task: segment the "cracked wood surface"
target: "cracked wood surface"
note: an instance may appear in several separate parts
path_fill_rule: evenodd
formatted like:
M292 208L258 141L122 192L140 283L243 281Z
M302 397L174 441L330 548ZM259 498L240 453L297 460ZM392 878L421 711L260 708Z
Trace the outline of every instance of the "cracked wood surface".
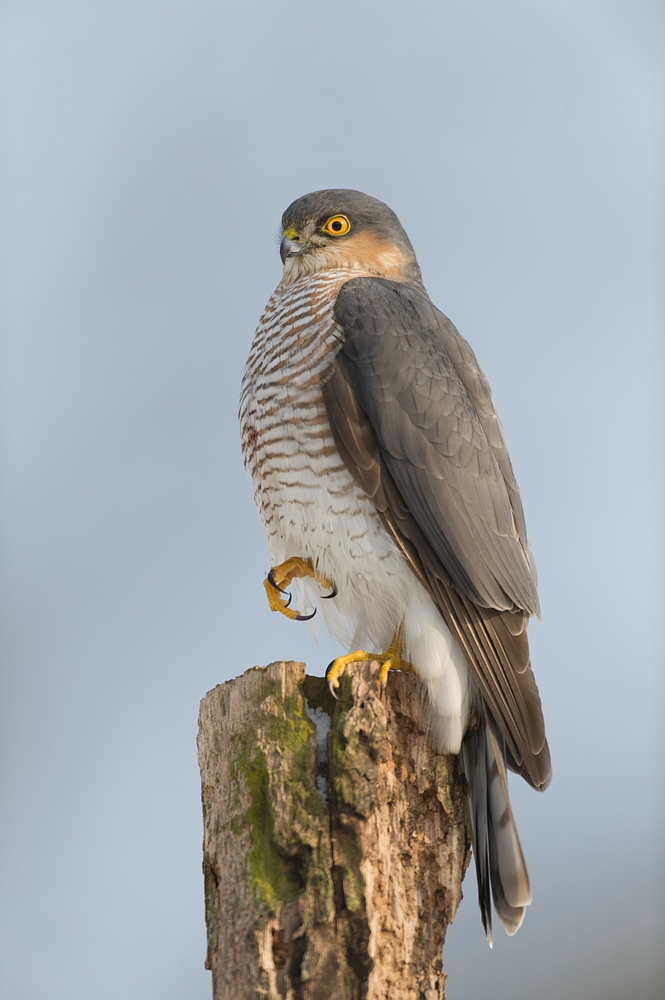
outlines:
M422 722L420 683L413 674L391 672L385 693L377 682L378 663L351 664L342 680L340 703L333 700L322 677L307 677L303 663L279 662L256 668L210 691L201 704L199 742L204 822L204 868L208 946L207 967L213 971L213 1000L440 1000L446 996L441 947L461 899L461 882L469 859L464 782L454 757L437 753L429 746Z

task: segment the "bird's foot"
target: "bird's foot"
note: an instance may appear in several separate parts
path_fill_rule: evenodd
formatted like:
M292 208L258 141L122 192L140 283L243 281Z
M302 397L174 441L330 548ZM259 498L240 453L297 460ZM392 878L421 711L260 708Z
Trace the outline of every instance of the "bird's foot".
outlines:
M291 620L304 621L312 619L316 613L316 609L309 615L302 615L290 607L292 596L288 594L288 600L284 600L282 595L287 595L286 588L294 578L312 577L323 587L332 591L323 597L328 599L336 596L337 592L333 583L326 577L315 570L310 559L306 560L296 556L288 559L276 567L272 567L264 583L271 611L279 611Z
M382 692L385 691L389 672L396 669L408 672L414 672L413 665L402 659L403 627L399 627L386 653L370 653L362 650L358 650L346 655L337 658L330 663L326 671L326 678L332 695L337 699L336 690L339 686L339 680L346 668L350 663L370 660L379 662L380 666L378 677Z

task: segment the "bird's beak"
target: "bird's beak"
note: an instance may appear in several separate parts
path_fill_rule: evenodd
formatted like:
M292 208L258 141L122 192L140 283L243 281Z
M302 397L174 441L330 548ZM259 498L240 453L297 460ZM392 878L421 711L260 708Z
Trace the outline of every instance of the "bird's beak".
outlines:
M284 236L281 241L280 246L280 257L283 264L286 262L287 258L300 254L303 248L301 244L291 240L286 236Z

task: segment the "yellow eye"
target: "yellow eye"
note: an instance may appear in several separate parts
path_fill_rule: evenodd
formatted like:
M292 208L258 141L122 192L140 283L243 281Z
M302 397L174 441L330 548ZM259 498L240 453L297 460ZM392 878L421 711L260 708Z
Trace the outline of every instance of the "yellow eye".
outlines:
M322 231L334 236L342 236L349 232L351 224L348 218L343 215L336 215L327 220Z

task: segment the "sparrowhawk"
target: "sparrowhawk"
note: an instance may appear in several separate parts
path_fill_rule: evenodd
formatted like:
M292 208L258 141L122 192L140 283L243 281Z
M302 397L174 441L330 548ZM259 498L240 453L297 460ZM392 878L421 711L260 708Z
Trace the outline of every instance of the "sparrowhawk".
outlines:
M327 675L333 690L347 662L378 656L384 680L390 667L413 668L426 688L430 731L438 750L459 755L469 786L469 803L482 921L491 943L491 900L508 934L518 930L532 892L508 798L506 764L539 790L549 783L551 771L540 700L529 658L526 623L539 610L535 565L528 543L519 491L487 381L469 345L429 299L411 243L395 214L383 202L353 190L322 190L296 199L283 214L280 251L284 273L259 322L243 378L240 417L244 461L252 476L273 567L265 583L271 607L292 618L307 619L284 600L291 581L304 579L308 598L317 603L329 632L358 651L333 661Z

